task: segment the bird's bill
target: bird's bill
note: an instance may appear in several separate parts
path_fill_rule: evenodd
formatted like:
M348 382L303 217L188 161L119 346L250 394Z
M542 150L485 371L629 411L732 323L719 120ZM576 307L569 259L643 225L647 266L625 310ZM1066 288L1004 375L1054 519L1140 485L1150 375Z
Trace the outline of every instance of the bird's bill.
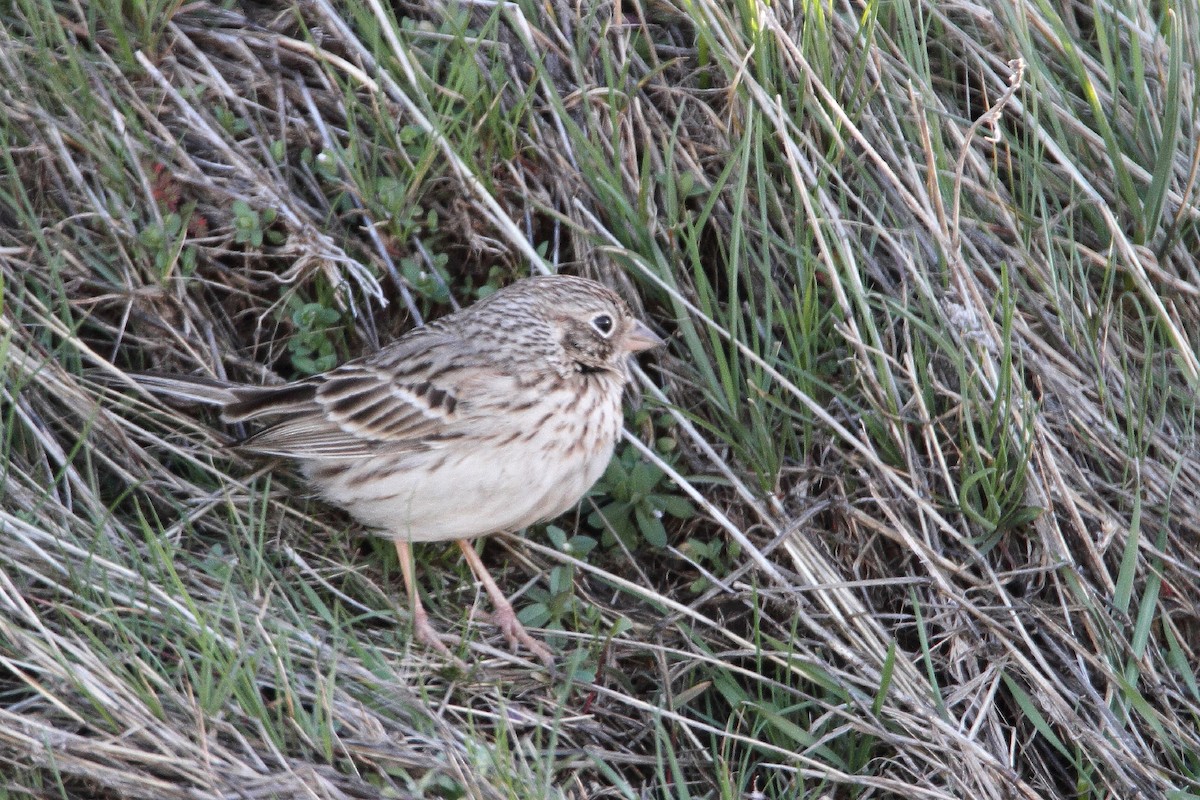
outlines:
M635 321L634 325L625 337L625 347L632 354L663 345L664 341L644 324L640 321Z

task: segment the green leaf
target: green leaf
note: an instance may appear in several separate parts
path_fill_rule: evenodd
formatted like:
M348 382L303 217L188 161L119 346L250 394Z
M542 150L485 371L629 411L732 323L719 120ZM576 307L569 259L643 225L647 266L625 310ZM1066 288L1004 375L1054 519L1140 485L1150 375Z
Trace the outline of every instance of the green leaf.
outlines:
M565 550L576 557L582 559L586 557L598 544L597 540L590 536L581 534L573 537L566 544Z
M556 549L563 550L567 550L567 537L566 532L561 528L550 524L546 529L547 536Z
M1001 672L1002 679L1020 708L1032 725L1058 753L1062 755L1068 762L1072 760L1072 754L1057 735L1041 712L1027 693L1016 682L1005 673Z
M629 479L629 475L620 459L612 459L607 467L602 479L611 486L620 486L626 484Z
M667 542L666 530L658 516L640 505L635 510L636 519L643 536L648 543L655 547L661 548L666 546Z
M570 566L564 565L560 565L551 570L549 576L549 582L552 595L557 598L563 595L570 595L573 589L573 571Z
M663 472L653 465L646 462L639 462L633 469L630 476L630 487L633 494L643 496L649 494L663 477Z
M538 627L543 627L550 621L551 616L545 604L537 603L522 608L517 614L518 620L523 624L527 626Z
M680 519L690 519L696 515L696 510L689 500L684 497L676 495L654 495L656 503L662 511L671 516Z

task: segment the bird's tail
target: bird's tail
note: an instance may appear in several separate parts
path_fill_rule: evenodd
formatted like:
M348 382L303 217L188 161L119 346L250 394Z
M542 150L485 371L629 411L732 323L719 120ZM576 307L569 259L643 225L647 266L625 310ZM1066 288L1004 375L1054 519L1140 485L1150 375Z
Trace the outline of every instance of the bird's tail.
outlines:
M183 376L152 372L132 372L127 374L136 384L171 404L190 405L203 405L224 408L239 401L238 386L229 382L200 376Z
M252 386L198 376L186 376L152 372L131 372L126 375L145 390L173 405L199 405L220 408L222 420L232 423L244 422L305 411L315 392L315 386L307 381L275 386ZM109 376L106 382L114 383Z

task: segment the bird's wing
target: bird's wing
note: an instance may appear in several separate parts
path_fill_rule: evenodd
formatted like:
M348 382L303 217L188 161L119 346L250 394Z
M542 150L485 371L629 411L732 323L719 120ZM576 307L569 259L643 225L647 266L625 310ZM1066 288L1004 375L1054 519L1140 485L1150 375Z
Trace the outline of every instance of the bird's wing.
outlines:
M478 409L478 404L459 396L465 385L475 383L488 368L468 344L445 332L431 332L427 335L409 336L373 356L349 362L328 373L283 388L247 391L242 402L226 407L226 418L247 420L263 416L283 415L282 419L240 443L245 449L264 454L304 459L353 459L377 454L424 451L458 435L457 431Z

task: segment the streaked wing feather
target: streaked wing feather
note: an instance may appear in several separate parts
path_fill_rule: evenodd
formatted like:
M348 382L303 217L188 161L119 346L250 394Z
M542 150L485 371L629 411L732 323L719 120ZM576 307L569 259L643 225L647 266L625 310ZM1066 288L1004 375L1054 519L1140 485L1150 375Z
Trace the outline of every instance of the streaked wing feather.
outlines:
M408 353L395 351L350 362L328 373L304 382L316 388L302 404L291 402L286 410L293 415L244 440L242 447L263 454L306 459L354 459L384 452L413 452L439 446L438 440L451 431L471 406L461 402L447 381L458 372L447 363L452 352L457 359L464 355L462 341L445 334L438 336L420 336ZM260 406L254 414L264 413Z
M235 390L236 401L225 406L222 411L222 417L228 422L247 422L262 417L268 417L291 413L304 413L311 407L317 386L311 379L295 383L275 386L242 386Z
M304 459L359 459L379 452L385 443L349 437L343 432L324 423L312 424L290 421L275 425L248 438L237 445L243 449L265 455ZM428 447L423 442L415 440L407 446L392 444L388 449L394 452L403 450L416 451Z

